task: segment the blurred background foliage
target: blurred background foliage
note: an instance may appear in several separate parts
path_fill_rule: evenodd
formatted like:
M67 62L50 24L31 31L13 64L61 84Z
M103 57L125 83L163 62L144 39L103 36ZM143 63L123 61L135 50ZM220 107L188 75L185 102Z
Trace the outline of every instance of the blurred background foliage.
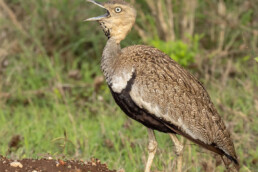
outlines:
M102 14L103 10L82 0L39 0L35 1L5 0L0 0L0 154L13 158L36 157L45 157L48 153L54 156L64 156L68 158L85 159L96 157L108 163L110 167L116 169L123 168L127 171L143 170L147 155L147 136L146 129L141 125L128 119L115 104L104 81L100 68L100 61L103 48L107 40L97 23L85 23L84 19ZM255 171L258 166L258 70L257 66L258 48L258 5L257 0L157 0L129 0L138 10L136 25L126 39L122 43L122 47L137 44L146 44L159 48L189 70L203 82L206 87L232 135L243 171ZM185 140L184 161L184 171L224 171L220 159ZM171 171L174 167L174 160L175 156L172 143L166 135L157 132L159 150L152 169L158 171ZM17 139L17 144L11 144Z

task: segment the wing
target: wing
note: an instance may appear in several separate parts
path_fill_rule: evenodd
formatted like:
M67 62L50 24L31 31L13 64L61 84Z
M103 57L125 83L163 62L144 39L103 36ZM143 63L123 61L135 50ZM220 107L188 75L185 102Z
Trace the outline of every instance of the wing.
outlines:
M135 77L129 94L136 105L147 112L152 115L161 122L168 126L176 126L177 130L177 133L186 136L191 140L201 145L211 145L218 148L235 159L236 156L233 144L230 138L230 135L211 101L207 92L201 83L193 76L165 54L157 49L147 46L132 46L124 50L126 57L121 56L121 63L119 66L131 65L135 73ZM128 56L128 51L131 54Z

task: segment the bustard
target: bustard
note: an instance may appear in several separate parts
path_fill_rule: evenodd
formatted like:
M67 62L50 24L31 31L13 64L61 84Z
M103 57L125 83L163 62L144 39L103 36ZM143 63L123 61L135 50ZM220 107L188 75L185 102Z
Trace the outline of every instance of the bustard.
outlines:
M229 171L238 171L238 162L233 143L223 121L216 110L207 92L201 83L192 75L173 60L169 56L157 49L149 46L141 45L130 46L122 49L120 47L120 43L126 36L131 29L135 22L136 16L136 10L129 4L121 0L114 0L104 3L99 3L92 0L87 0L100 7L106 9L106 14L98 17L91 17L85 21L98 21L101 25L108 40L104 49L101 62L101 68L114 99L123 111L130 117L148 127L149 142L148 149L149 154L145 169L145 172L149 172L157 148L157 144L153 130L168 133L174 143L177 157L177 171L181 171L182 167L182 154L183 146L176 137L176 134L182 135L193 142L203 147L220 155Z

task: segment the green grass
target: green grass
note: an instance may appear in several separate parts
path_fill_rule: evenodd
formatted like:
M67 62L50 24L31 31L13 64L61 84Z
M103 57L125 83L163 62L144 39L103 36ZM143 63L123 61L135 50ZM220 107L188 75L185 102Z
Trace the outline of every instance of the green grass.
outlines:
M65 156L67 158L88 160L92 157L98 158L103 162L107 162L109 167L115 169L123 168L127 171L143 171L147 156L148 135L145 127L130 119L121 111L115 103L105 83L96 91L94 85L95 78L102 75L100 69L100 58L106 39L96 23L82 23L86 16L93 16L101 11L94 12L84 1L38 1L20 3L14 0L8 4L17 12L26 34L19 32L13 25L11 21L0 17L0 29L6 32L7 37L0 47L8 52L4 59L8 59L8 65L0 70L0 154L13 158L40 158L49 154L55 157ZM242 165L242 171L255 171L258 166L258 115L258 99L257 95L258 75L257 63L252 59L242 61L236 58L233 63L234 74L226 80L225 85L221 84L223 78L218 68L208 81L201 77L212 99L232 134L239 159ZM183 169L190 171L203 171L206 165L219 171L225 170L222 164L215 168L216 160L215 155L185 140L184 160ZM168 135L156 132L159 147L153 165L153 171L171 171L175 157L173 144ZM19 135L23 138L18 149L8 153L8 143L14 135ZM134 29L122 44L124 46L141 43ZM75 70L79 72L76 79L68 74ZM222 68L226 66L223 61L219 61ZM205 58L211 63L212 59Z
M129 120L117 106L113 100L106 85L103 85L97 93L94 92L93 79L93 75L100 75L100 68L98 63L91 64L83 63L80 72L82 76L80 80L74 80L68 77L68 72L63 70L62 59L58 54L52 59L45 56L40 56L28 60L27 55L22 55L18 58L13 58L5 72L5 80L2 91L10 93L10 97L1 100L0 123L0 138L5 138L0 140L0 154L5 155L8 149L8 143L13 135L19 135L23 137L21 147L7 156L17 158L22 158L29 157L36 158L48 153L55 156L65 155L66 158L73 158L86 160L95 157L103 161L108 163L110 167L116 169L123 168L128 171L143 170L147 155L147 133L145 127L134 121ZM252 170L256 169L253 163L257 158L258 150L256 144L258 140L256 136L258 130L257 115L257 103L255 91L258 81L256 68L249 69L242 69L243 74L234 78L229 79L227 85L222 89L218 81L214 81L206 84L213 100L221 112L231 131L240 160L248 169ZM169 170L175 157L172 143L167 135L156 132L159 145L158 152L153 165L153 169L162 170ZM200 149L196 146L190 146L189 141L184 152L184 168L191 169L191 171L202 171L201 164L205 162L215 162L214 157L206 151ZM69 88L60 88L68 84ZM42 90L41 94L34 90Z

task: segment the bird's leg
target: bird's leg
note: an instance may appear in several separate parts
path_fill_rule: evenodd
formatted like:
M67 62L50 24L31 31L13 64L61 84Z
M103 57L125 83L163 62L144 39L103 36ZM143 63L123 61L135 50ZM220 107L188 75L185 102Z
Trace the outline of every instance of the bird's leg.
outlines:
M182 161L183 155L183 150L184 146L182 145L178 139L175 134L169 134L171 138L175 145L175 152L177 156L177 161L176 159L177 163L176 162L177 166L177 172L182 172L182 163L183 159Z
M156 152L157 146L158 145L155 137L154 131L152 129L148 129L149 140L148 151L148 158L145 169L145 172L150 172L152 162L154 158Z

